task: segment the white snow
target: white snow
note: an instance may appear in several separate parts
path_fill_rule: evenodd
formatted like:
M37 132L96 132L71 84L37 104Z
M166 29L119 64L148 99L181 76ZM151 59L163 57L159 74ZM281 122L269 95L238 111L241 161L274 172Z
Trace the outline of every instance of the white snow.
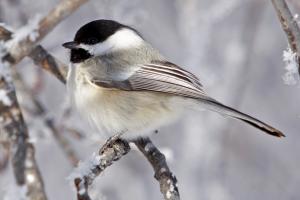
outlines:
M148 152L154 147L152 143L147 143L144 148L145 151Z
M284 75L283 76L283 80L285 84L290 85L295 85L299 82L298 65L297 61L297 57L296 53L294 53L289 47L288 49L283 51L283 60L285 63L285 69L286 71Z
M9 66L6 62L2 62L2 58L5 54L6 53L6 49L3 42L0 41L0 78L3 77L4 77L7 82L10 83L12 82L11 72L10 71ZM8 91L6 90L1 89L0 92L0 100L3 104L7 106L11 106L12 104L11 100L10 99L7 94Z
M167 191L166 195L167 199L170 199L171 197L171 192L169 191Z
M39 35L38 31L39 25L39 23L41 19L41 15L36 15L31 19L29 20L27 25L20 28L21 29L16 30L12 37L13 37L13 40L18 41L20 41L26 38L27 36L33 42L36 40Z
M11 100L10 99L7 94L7 91L2 89L0 91L0 101L6 106L11 106L12 104Z
M163 147L165 148L161 148L160 151L164 154L167 161L167 162L172 163L174 160L174 153L172 149L171 148Z
M72 181L76 178L82 178L85 176L94 176L92 173L91 169L92 169L96 166L100 164L101 156L95 153L93 153L89 158L84 161L80 161L78 165L73 171L67 178L68 180Z
M36 182L34 181L36 180L34 175L30 173L26 174L26 179L29 184L32 183Z
M100 164L101 158L102 157L95 153L93 153L88 159L84 161L80 161L78 165L73 171L66 179L72 182L77 178L83 179L83 177L89 177L93 179L95 175L92 173L92 169L96 166ZM86 192L83 181L81 181L80 184L79 194L83 194Z
M170 184L173 182L169 179L168 178L167 183L169 186L169 188L167 192L166 191L166 195L167 199L170 199L171 198L173 193L175 192L175 188L173 184Z
M38 28L39 30L39 24L41 17L41 15L36 15L36 16L29 20L27 25L20 28L16 30L15 31L13 35L11 40L7 41L5 45L6 45L7 49L12 49L16 48L16 45L18 45L20 41L21 41L27 38L28 37L30 41L34 42L35 41L36 41L39 35Z
M15 30L13 28L6 24L2 22L0 22L0 26L1 26L8 30L9 31L13 32Z

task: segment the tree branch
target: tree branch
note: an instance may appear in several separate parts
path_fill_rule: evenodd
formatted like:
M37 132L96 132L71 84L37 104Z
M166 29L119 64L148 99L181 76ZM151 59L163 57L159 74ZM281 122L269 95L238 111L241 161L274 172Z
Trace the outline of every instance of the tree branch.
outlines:
M9 72L11 66L7 63L3 63L0 61L1 76L0 77L0 92L2 93L0 101L0 112L1 124L0 131L6 139L10 144L12 152L12 163L13 169L18 186L26 186L27 190L27 194L28 199L43 200L47 200L45 193L42 180L34 157L34 149L32 145L29 141L28 131L25 123L23 117L22 113L17 100L16 95L15 89Z
M34 38L30 34L23 38L14 38L14 35L12 35L13 40L10 43L7 56L6 57L7 60L14 64L18 63L21 59L30 54L30 53L39 42L59 23L67 17L82 5L89 0L63 0L52 10L42 19L39 21L38 25L34 29Z
M156 148L149 138L141 138L133 142L135 143L135 144L138 148L144 155L153 167L155 174L154 176L159 183L160 185L160 190L163 195L165 200L179 200L180 198L179 192L177 184L177 180L170 170L166 162L165 156Z
M292 14L285 0L271 0L274 7L276 11L282 27L285 32L291 49L297 56L297 60L299 75L300 73L300 30L296 20L295 19Z
M91 200L91 199L88 193L88 186L91 185L96 177L109 166L126 154L130 151L130 147L127 141L119 139L117 137L108 140L105 145L101 148L99 152L99 156L93 156L90 160L83 163L77 168L75 174L70 176L74 181L77 191L77 199L80 200ZM90 166L84 166L88 164ZM88 168L88 170L84 169Z

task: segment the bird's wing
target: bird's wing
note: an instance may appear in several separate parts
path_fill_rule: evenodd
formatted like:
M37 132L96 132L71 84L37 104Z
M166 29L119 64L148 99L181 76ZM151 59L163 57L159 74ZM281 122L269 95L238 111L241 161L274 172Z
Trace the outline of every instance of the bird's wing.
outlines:
M169 62L156 61L148 64L141 65L140 68L127 79L122 81L112 80L101 80L94 78L91 82L96 85L101 87L118 89L122 90L131 91L147 91L158 92L176 95L192 98L209 98L205 93L201 84L199 80L196 76L174 64Z
M207 109L223 114L236 119L241 120L255 127L260 129L269 134L279 137L284 137L283 133L269 125L255 118L222 104L206 95L200 82L198 78L191 73L183 69L172 63L159 61L143 65L134 73L130 77L123 81L109 80L99 80L95 79L90 81L97 86L114 89L129 91L148 91L165 93L169 94L182 96L201 100L201 103L206 105Z

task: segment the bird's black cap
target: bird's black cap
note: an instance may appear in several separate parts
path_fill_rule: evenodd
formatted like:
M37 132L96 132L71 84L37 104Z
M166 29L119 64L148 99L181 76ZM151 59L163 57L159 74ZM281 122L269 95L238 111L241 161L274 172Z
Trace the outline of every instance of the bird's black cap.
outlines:
M120 23L112 20L107 20L101 19L99 20L92 21L82 26L76 33L75 37L73 41L64 43L63 45L66 49L67 48L71 49L71 56L70 60L73 62L80 62L87 59L91 57L91 56L87 51L78 48L78 45L81 44L91 45L103 42L104 41L119 30L123 28L127 28L132 30L138 34L139 35L140 35L136 30L130 27Z
M119 30L126 27L131 29L133 29L129 27L112 20L106 20L100 19L102 20L96 20L88 23L81 27L77 32L74 39L75 42L79 43L90 44L88 45L94 44L105 41L105 40Z

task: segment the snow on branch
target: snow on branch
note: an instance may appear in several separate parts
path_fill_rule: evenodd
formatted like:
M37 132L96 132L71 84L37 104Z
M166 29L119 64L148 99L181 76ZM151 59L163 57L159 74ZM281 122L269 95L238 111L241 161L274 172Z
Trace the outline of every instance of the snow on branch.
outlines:
M127 141L116 138L110 138L106 143L100 150L98 155L95 154L84 162L80 162L78 167L75 170L70 176L69 179L74 181L77 191L77 200L89 200L91 199L88 193L88 188L93 182L96 177L109 166L126 154L130 151L130 147Z
M83 4L89 0L63 0L43 18L36 18L30 21L27 26L21 28L20 33L13 34L12 40L7 43L8 54L6 57L7 60L12 63L18 63L21 59L30 54L30 53L34 48L37 44L40 41L59 23L67 17L77 9Z
M276 11L282 27L286 34L291 51L294 53L295 57L296 65L297 63L298 72L300 75L300 31L299 26L296 19L295 18L292 14L285 0L271 0L274 7ZM291 64L290 66L286 66L286 68L291 68ZM290 64L289 62L288 65ZM289 73L288 76L290 75Z
M169 168L166 162L165 156L155 147L149 138L140 138L134 142L138 148L145 156L153 167L155 174L154 176L159 183L161 192L163 195L165 200L180 200L180 197L176 178L172 173Z
M285 63L285 68L286 72L283 77L284 83L288 85L296 85L299 81L298 68L297 57L296 53L295 53L289 48L283 52L283 60Z

